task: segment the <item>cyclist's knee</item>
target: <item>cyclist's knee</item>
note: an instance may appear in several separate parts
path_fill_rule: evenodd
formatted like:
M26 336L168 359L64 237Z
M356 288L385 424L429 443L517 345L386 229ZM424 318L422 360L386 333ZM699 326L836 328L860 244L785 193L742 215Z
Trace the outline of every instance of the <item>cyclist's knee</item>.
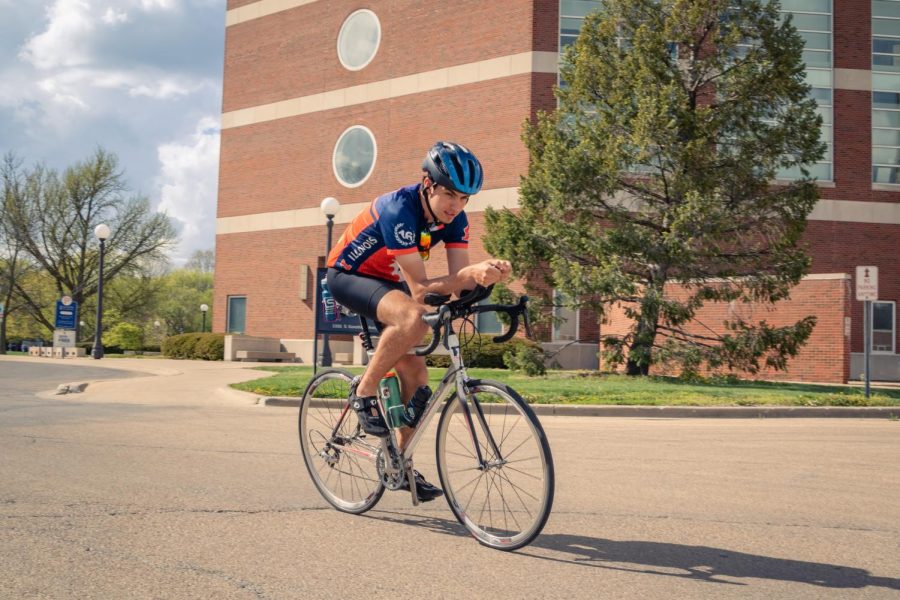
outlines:
M429 330L427 323L422 320L422 316L428 312L423 308L418 306L413 309L411 309L404 319L402 326L405 331L415 335L418 337L423 337Z

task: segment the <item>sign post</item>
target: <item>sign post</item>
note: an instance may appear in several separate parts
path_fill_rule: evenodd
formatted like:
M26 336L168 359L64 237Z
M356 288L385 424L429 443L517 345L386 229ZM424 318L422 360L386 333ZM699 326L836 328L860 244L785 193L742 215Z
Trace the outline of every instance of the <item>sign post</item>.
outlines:
M856 266L856 300L864 302L864 347L865 395L867 399L870 395L870 383L871 379L870 366L872 315L871 302L878 300L878 266Z
M317 268L316 273L315 286L316 292L314 302L315 313L314 318L314 374L318 363L317 356L318 334L327 335L343 334L354 336L363 330L357 315L351 316L338 311L336 320L327 320L325 314L325 304L323 300L322 280L326 278L327 268Z

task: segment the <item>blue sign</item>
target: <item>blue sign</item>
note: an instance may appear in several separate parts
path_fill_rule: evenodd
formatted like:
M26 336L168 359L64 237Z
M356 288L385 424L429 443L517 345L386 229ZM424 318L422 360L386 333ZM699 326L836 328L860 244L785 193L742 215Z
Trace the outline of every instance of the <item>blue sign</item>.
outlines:
M317 334L346 334L353 335L363 330L358 316L349 316L340 312L337 319L333 321L327 320L325 314L325 304L323 300L322 280L326 277L327 269L323 268L318 268L316 272L315 325L315 330Z
M67 329L72 330L76 329L76 325L78 320L77 314L78 310L78 303L70 300L68 304L64 304L63 300L58 300L56 304L55 329Z

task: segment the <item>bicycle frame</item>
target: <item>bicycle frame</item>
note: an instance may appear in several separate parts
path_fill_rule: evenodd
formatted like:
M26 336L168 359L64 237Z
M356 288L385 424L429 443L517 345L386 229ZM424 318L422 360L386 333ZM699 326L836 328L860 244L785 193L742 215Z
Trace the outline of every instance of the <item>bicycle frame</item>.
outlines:
M477 456L478 468L483 470L486 464L482 454L477 431L473 419L470 404L475 407L474 412L481 426L481 430L486 433L487 441L498 463L504 462L500 450L486 422L483 411L476 401L470 403L470 394L468 390L469 380L461 354L459 339L452 327L452 323L448 322L445 326L447 330L445 334L446 344L451 356L451 364L448 368L437 389L432 393L425 410L406 447L400 451L395 428L390 429L390 445L398 451L400 465L406 468L408 477L412 472L412 460L415 450L439 408L452 394L455 385L456 398L462 408ZM387 414L380 394L376 399L383 415ZM418 505L418 499L415 494L415 486L410 485L414 505ZM385 459L385 469L391 473L396 473L389 461ZM382 443L386 456L389 450L386 437Z

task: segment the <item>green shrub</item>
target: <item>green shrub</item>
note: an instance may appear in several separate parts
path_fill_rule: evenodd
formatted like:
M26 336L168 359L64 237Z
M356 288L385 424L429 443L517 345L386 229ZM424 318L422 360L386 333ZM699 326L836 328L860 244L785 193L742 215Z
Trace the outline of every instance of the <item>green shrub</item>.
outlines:
M224 356L224 334L206 333L201 335L201 338L199 339L195 348L195 358L206 360L223 360Z
M524 338L514 338L508 342L498 344L493 342L493 335L474 334L476 335L460 335L463 357L467 367L480 368L508 368L503 356L509 351L516 355L527 351L537 353L541 356L541 364L543 364L543 352L539 344ZM446 368L452 363L448 355L429 355L426 359L426 364L431 367Z
M512 370L522 371L529 376L542 376L546 375L546 369L543 350L539 348L530 347L524 344L519 344L504 353L503 358L505 365Z
M163 342L161 348L163 355L170 358L212 360L223 360L224 354L224 334L210 333L188 333L168 337Z
M113 327L108 333L104 334L104 345L116 346L124 350L140 350L143 345L144 331L136 325L125 322L120 322Z
M145 352L161 352L161 347L160 345L156 345L150 344L152 345L144 345L141 349Z

